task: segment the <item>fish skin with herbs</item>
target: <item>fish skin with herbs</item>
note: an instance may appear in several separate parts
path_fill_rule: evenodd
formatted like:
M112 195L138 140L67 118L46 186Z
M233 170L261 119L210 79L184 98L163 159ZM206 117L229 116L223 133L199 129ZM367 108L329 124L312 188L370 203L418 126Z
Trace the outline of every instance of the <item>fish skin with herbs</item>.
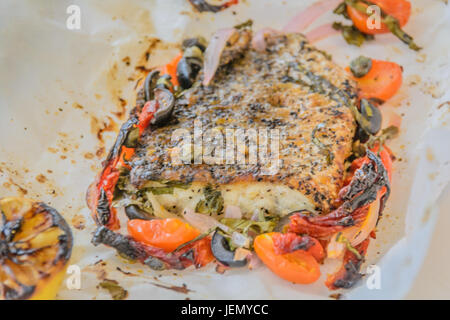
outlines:
M347 73L333 62L327 54L310 45L302 34L271 35L267 39L266 52L256 52L250 45L252 34L247 30L238 30L238 37L230 41L222 54L219 67L211 83L207 86L201 85L203 70L197 75L196 84L176 101L172 116L168 123L158 126L151 126L140 138L135 154L129 162L130 170L123 176L121 189L127 190L125 197L137 198L133 193L143 194L156 185L161 186L161 182L174 181L185 184L185 188L174 187L171 192L153 195L169 212L180 214L185 207L196 208L198 203L205 200L205 187L214 188L223 198L223 206L235 205L240 207L245 217L249 218L257 210L264 210L272 214L283 216L295 210L304 209L326 213L334 208L334 202L342 185L345 168L344 162L351 154L352 144L357 126L349 106L356 103L356 86ZM171 142L172 133L178 129L186 129L193 134L194 120L201 122L203 131L212 128L219 128L224 135L225 129L279 129L281 135L279 151L281 163L278 172L273 175L264 175L261 165L237 164L212 165L191 163L179 165L172 165L169 151L180 146L179 141ZM145 102L142 90L138 92L137 107L141 107Z

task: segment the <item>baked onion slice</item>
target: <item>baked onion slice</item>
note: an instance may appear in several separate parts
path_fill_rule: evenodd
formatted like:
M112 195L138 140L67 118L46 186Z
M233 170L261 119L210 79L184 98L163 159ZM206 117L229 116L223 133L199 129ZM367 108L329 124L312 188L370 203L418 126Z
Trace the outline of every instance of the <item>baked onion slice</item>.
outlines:
M54 299L65 274L66 267L72 251L73 237L70 228L64 219L56 210L41 202L35 202L29 199L10 197L1 199L0 200L0 299L12 300L21 299Z

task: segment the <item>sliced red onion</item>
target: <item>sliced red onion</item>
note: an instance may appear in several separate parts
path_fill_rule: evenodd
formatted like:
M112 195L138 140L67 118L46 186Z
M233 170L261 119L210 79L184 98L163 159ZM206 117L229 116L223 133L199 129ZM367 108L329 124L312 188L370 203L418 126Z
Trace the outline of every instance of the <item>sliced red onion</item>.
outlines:
M250 270L253 270L258 267L262 265L262 261L259 258L256 253L252 252L251 254L247 256L248 265L247 265Z
M226 218L241 219L242 217L242 213L239 207L237 206L231 205L227 205L225 208L224 213L224 217Z
M277 30L270 28L263 28L255 33L252 39L252 46L256 51L263 52L265 51L267 45L266 42L265 37L269 35L277 35L281 34L281 32Z
M306 37L310 43L314 43L315 42L323 39L330 36L341 33L340 32L340 31L333 28L331 24L324 24L306 33Z
M183 216L186 221L202 233L210 231L215 228L218 227L225 232L229 232L229 228L222 224L212 217L204 214L196 213L192 209L186 208L183 212Z
M293 33L297 33L302 32L312 23L323 14L334 9L343 0L324 0L313 4L307 8L303 11L294 16L287 24L283 29L284 32Z
M375 229L379 216L379 201L378 199L373 203L371 204L369 210L368 214L366 218L361 225L349 227L340 232L333 235L330 240L327 247L327 257L335 259L340 258L344 255L346 247L345 243L337 241L337 237L339 233L344 237L349 240L351 245L354 247L358 245L368 238L371 232Z
M219 29L213 36L205 52L204 63L204 74L203 85L208 85L213 78L219 65L222 52L226 46L228 39L237 32L235 28Z

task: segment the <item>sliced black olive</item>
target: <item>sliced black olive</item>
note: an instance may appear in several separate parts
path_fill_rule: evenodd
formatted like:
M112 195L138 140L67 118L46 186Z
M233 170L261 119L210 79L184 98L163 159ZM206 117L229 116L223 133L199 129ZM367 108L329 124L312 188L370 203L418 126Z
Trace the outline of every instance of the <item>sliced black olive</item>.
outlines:
M160 124L164 122L169 119L173 110L175 103L175 99L172 93L168 90L164 88L156 88L154 91L154 98L158 101L159 105L158 109L155 113L153 118L151 122L153 124Z
M244 267L247 263L247 259L239 260L235 261L234 258L235 252L231 250L228 243L226 239L220 232L216 230L212 237L211 244L211 249L214 256L218 261L226 266L231 267Z
M158 70L154 70L148 74L145 80L144 85L145 100L148 101L153 100L154 97L153 92L154 89L156 85L156 83L159 78L159 72Z
M183 57L180 61L177 66L177 78L180 85L183 89L187 89L192 86L203 64L196 58L189 58Z
M382 120L382 116L380 110L372 104L367 100L365 99L361 99L361 103L360 107L361 109L361 113L363 117L366 121L362 125L363 129L365 129L367 133L374 135L378 133L381 128Z
M190 47L197 46L200 50L204 52L206 49L207 45L207 41L202 37L196 37L198 38L193 38L185 39L182 43L182 50L184 51L188 48Z
M136 219L147 220L151 220L155 218L148 213L142 210L136 205L129 205L125 207L125 212L127 216L130 220Z
M360 78L364 76L369 72L372 67L372 59L363 56L359 56L359 57L351 61L350 65L350 69L352 73L355 77Z

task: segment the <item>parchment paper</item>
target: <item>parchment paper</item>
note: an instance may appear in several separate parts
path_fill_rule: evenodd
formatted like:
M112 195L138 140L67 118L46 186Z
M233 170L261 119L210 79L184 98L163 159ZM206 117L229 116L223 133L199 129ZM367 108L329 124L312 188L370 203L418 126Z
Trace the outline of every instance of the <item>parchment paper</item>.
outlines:
M288 1L248 0L217 14L195 13L188 0L129 1L2 0L0 8L0 196L21 195L45 201L59 210L74 228L75 244L71 263L81 268L81 290L69 290L64 283L58 296L62 299L110 299L106 291L96 288L101 278L115 279L129 292L129 299L219 299L281 299L302 299L327 298L330 293L322 284L326 274L313 286L294 285L280 279L262 266L251 272L247 270L231 270L222 275L216 273L213 267L200 270L170 271L158 273L138 264L131 264L118 257L113 250L105 247L93 247L90 243L91 234L95 228L84 202L86 188L96 175L107 150L111 147L118 129L134 102L134 87L143 69L169 61L178 52L175 43L188 36L203 35L208 38L217 28L233 26L250 18L254 20L254 30L267 26L279 29L296 13L315 1ZM367 264L375 264L381 268L381 289L369 290L364 281L357 287L344 293L344 298L401 298L406 294L423 260L436 219L439 195L450 179L450 154L449 103L449 46L450 10L441 0L412 1L413 13L406 29L424 49L417 54L391 35L379 35L377 39L358 48L347 45L339 35L317 43L318 47L331 53L338 64L346 67L350 60L361 54L377 59L396 61L404 67L404 83L397 95L382 107L384 115L394 111L402 116L401 136L390 144L398 159L394 164L393 193L378 229L377 240L371 242ZM77 4L81 10L81 30L67 30L67 6ZM312 26L340 19L329 12ZM176 291L165 288L184 285L185 289ZM151 57L146 62L146 52Z

